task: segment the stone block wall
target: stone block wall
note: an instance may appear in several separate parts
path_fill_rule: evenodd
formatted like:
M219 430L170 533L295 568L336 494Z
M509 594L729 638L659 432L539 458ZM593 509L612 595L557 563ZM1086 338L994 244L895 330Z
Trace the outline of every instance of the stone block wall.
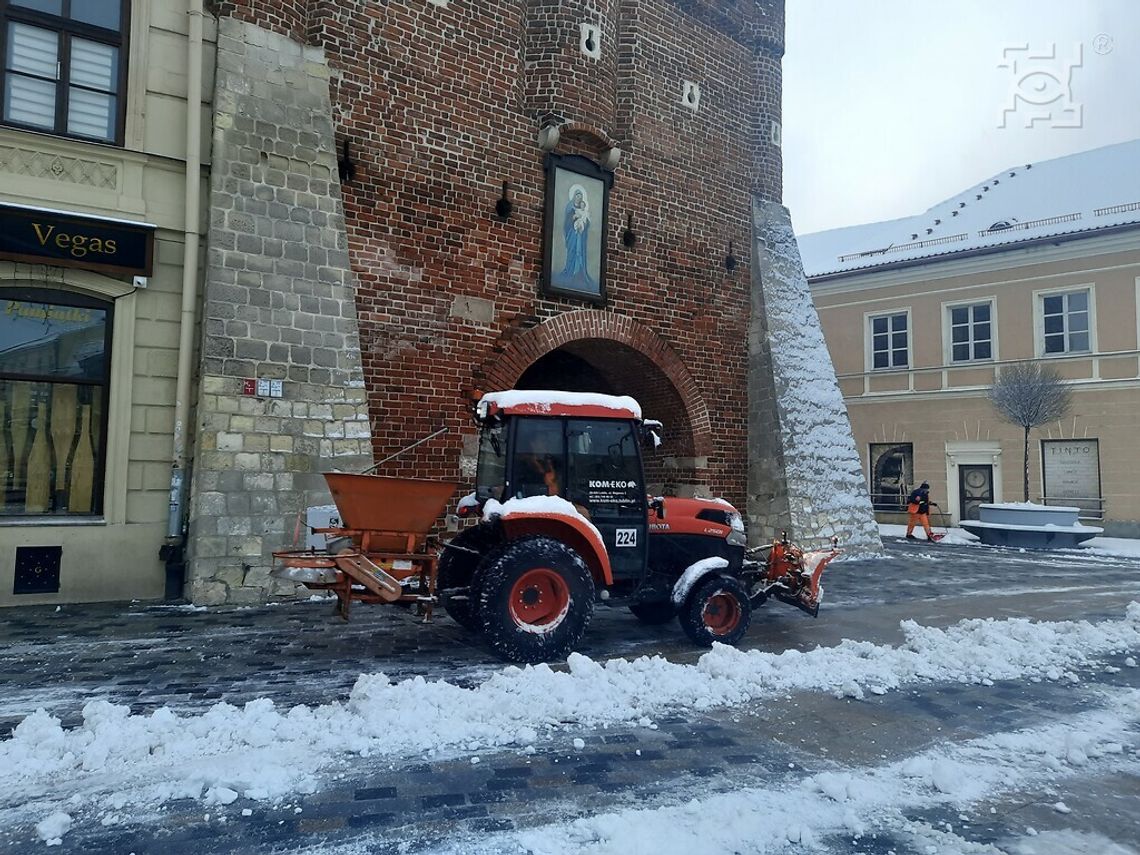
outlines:
M235 17L219 20L208 247L189 545L189 597L198 603L259 602L279 589L269 577L272 551L292 544L296 517L306 506L330 502L321 473L334 469L356 471L371 463L371 435L361 364L352 279L341 204L328 87L328 67L322 51ZM257 378L281 381L281 398L247 394L246 382Z

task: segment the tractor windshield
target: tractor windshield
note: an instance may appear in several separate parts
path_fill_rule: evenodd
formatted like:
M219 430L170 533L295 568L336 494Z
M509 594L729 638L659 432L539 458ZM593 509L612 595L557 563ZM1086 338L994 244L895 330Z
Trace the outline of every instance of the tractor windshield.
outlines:
M483 428L481 432L476 479L476 494L478 499L483 500L491 498L502 501L505 484L506 456L506 446L504 425L500 422Z

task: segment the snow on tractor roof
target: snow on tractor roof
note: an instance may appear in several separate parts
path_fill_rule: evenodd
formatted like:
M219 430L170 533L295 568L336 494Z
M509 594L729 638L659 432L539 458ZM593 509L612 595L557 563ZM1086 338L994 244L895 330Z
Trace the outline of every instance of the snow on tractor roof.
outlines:
M480 415L489 415L497 411L510 415L529 415L572 416L602 418L641 418L642 414L640 404L630 396L615 396L593 393L583 393L549 390L508 390L485 394L480 401Z

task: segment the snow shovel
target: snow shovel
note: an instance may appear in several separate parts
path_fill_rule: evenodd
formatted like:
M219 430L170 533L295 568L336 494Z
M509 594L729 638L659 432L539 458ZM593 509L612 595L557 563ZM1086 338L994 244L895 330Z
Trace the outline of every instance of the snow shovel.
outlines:
M947 521L947 515L936 503L931 503L932 506L939 508L937 516L940 518L940 523L943 531L939 532L932 531L931 538L931 542L937 543L946 537L950 527Z

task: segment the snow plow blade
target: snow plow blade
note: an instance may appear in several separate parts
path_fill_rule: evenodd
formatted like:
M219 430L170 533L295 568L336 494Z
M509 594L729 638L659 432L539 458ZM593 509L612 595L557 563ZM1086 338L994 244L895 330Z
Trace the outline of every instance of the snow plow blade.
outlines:
M754 606L759 606L771 596L816 618L823 595L821 580L824 568L841 553L834 538L830 549L806 552L788 540L785 532L781 539L770 544L748 551L753 554L768 550L767 560L745 561L744 576L749 579L750 598Z
M817 600L813 603L801 597L789 592L777 590L773 592L772 596L784 603L795 607L805 612L814 618L818 618L819 606L819 601Z

